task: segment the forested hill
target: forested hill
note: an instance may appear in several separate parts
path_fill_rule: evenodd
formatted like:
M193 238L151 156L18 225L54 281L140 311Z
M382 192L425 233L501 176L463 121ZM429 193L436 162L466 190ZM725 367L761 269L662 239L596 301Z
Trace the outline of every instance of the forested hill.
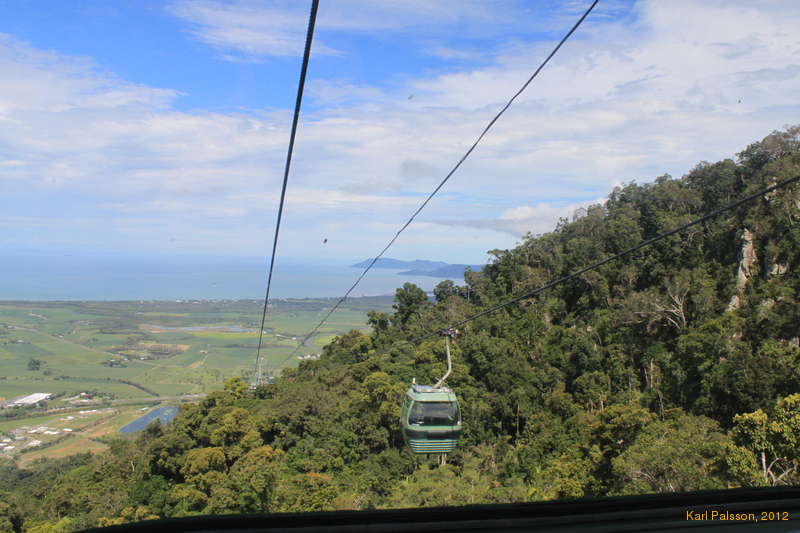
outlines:
M443 339L434 337L417 346L393 344L459 320L617 252L775 182L800 174L799 128L792 128L747 147L735 160L700 164L680 180L664 176L647 185L630 184L612 191L605 206L592 206L582 218L560 223L553 233L528 237L513 250L491 252L494 258L481 272L467 273L467 287L443 282L435 289L436 304L412 284L397 290L394 314L370 313L371 335L353 331L326 346L321 360L304 362L277 382L250 393L242 380L234 380L196 405L186 406L168 428L151 427L135 440L120 440L105 454L38 463L24 471L7 465L0 469L0 488L8 505L0 504L0 528L41 532L146 518L213 513L450 505L800 483L800 360L800 303L800 186L790 186L542 294L467 324L456 339L454 371L449 381L461 400L465 431L460 447L443 466L413 456L404 448L398 419L401 397L412 378L427 384L445 372Z

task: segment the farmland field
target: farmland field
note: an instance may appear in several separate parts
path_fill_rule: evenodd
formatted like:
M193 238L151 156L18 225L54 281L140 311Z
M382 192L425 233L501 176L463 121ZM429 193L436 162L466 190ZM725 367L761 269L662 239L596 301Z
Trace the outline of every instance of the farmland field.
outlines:
M0 435L27 435L29 439L21 442L16 440L11 444L17 445L10 456L18 458L20 467L44 457L58 458L85 452L96 452L106 449L108 440L118 434L120 428L139 418L146 412L152 410L152 406L133 405L122 407L110 407L81 410L72 410L56 415L38 416L0 423ZM30 446L30 438L36 438L42 443L38 446ZM34 432L38 429L46 428L50 433Z
M112 400L164 398L205 392L219 387L230 376L250 378L257 347L262 303L255 301L96 302L7 302L0 302L0 398L10 399L36 392L52 393L57 399L66 400L83 393ZM277 373L283 368L297 366L298 360L292 353L301 338L317 324L334 303L334 299L305 299L301 300L275 300L271 305L267 317L262 347L263 367L267 373ZM367 310L389 311L392 297L368 297L349 299L296 355L319 353L323 345L334 337L352 329L367 330Z

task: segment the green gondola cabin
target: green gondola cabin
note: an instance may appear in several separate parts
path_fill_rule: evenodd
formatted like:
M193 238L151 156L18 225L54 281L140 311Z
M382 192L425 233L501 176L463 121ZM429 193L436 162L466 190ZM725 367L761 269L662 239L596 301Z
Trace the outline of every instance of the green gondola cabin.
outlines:
M431 386L414 384L407 390L401 413L401 421L406 441L414 453L425 454L445 454L454 450L462 431L461 416L457 400L452 390L446 387L435 388Z

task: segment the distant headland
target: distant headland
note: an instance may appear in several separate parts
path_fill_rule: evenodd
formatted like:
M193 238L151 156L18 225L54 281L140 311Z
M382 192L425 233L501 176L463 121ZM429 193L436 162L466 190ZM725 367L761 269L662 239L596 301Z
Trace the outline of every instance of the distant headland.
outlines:
M426 276L440 278L453 278L462 279L466 268L469 268L474 271L480 271L484 266L480 265L452 264L439 261L420 260L406 261L389 258L380 258L372 268L402 270L396 274L401 275ZM372 259L367 259L350 266L357 268L365 268L371 263Z

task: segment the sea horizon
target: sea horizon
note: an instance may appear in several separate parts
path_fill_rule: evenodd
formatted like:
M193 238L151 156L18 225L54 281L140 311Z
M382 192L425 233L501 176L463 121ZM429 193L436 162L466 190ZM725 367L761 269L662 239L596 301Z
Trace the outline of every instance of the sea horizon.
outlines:
M0 262L0 301L142 301L207 300L264 300L268 265L262 260L237 258L224 260L205 257L176 257L92 256L46 256L42 254L17 254ZM319 264L293 260L276 263L269 299L337 298L343 296L363 271L340 260ZM429 293L444 278L397 274L403 270L372 268L349 297L389 296L409 281ZM462 279L452 281L462 285Z

